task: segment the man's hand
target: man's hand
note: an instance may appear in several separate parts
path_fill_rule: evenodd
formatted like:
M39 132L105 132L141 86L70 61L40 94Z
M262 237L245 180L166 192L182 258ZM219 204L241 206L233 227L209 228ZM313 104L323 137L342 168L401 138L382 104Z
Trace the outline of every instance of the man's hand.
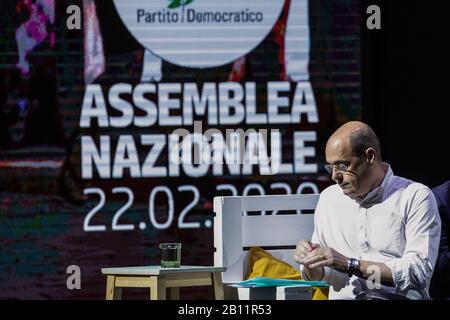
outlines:
M314 244L307 240L301 240L297 245L296 249L293 255L295 261L305 266L303 270L306 274L307 278L314 280L319 280L323 278L324 271L322 267L314 268L309 267L304 263L309 254L313 252L314 249L320 248L320 244Z
M326 266L333 268L340 271L347 271L347 266L348 258L331 248L328 247L324 248L320 247L313 250L307 254L307 256L302 259L302 263L309 269L322 268Z
M314 244L307 240L303 240L299 241L296 247L296 249L293 256L296 262L301 263L299 264L304 264L304 259L315 249L320 247L320 245L318 244Z

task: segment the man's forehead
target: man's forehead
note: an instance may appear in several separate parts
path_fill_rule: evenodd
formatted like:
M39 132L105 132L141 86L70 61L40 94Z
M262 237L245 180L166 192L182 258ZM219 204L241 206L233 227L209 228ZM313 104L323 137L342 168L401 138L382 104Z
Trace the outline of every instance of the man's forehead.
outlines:
M341 139L334 139L327 142L325 153L327 163L330 163L347 162L351 161L352 157L352 154L349 147L349 144L344 141Z
M348 141L346 141L342 139L330 139L327 143L325 152L327 157L330 156L330 157L341 156L346 156L349 154L351 154L349 145Z

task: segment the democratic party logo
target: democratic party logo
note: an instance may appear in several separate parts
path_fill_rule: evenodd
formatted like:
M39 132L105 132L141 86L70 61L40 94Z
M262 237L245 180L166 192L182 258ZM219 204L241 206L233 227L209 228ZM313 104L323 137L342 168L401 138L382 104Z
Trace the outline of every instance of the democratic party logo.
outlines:
M168 8L171 9L182 8L182 15L181 20L184 21L185 11L185 7L189 4L193 2L195 0L169 0L170 4L169 2Z
M257 46L268 34L279 17L283 6L284 0L156 0L114 0L115 5L122 20L133 36L148 50L155 55L172 63L182 66L199 68L214 67L229 63L246 54Z

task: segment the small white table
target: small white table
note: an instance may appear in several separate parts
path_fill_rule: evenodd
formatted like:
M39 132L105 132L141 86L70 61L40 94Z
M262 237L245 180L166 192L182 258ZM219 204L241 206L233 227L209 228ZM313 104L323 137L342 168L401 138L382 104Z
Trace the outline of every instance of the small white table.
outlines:
M222 280L222 274L227 267L200 266L180 266L180 268L162 268L159 266L137 266L133 267L102 268L101 272L107 276L106 296L106 300L119 300L122 296L122 288L150 288L150 300L165 300L167 289L169 298L175 300L179 300L179 287L206 286L210 285L214 286L215 300L224 300L224 294Z

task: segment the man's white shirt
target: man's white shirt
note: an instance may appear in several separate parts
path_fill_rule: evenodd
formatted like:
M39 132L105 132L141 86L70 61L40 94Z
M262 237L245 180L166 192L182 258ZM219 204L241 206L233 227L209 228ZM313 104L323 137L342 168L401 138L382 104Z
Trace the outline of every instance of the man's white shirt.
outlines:
M329 247L350 258L357 258L362 260L385 263L391 270L394 282L395 288L382 285L380 289L392 292L401 292L416 298L428 298L428 288L435 262L438 254L441 225L436 201L433 194L429 188L422 184L394 175L389 165L383 164L388 166L388 170L380 186L372 191L362 200L358 201L346 196L337 184L326 188L321 194L315 211L314 224L314 231L311 242L319 244L323 247ZM329 267L325 267L323 280L331 283L329 299L353 299L358 293L369 289L367 280L355 276L349 277L346 273L338 271ZM303 271L302 276L307 279Z

